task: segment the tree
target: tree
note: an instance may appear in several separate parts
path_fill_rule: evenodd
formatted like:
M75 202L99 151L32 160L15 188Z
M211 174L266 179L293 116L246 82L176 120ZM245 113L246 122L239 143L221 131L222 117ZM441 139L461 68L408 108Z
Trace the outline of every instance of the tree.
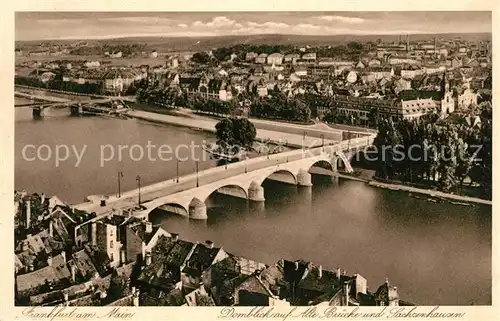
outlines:
M203 64L208 64L210 61L211 60L209 55L205 52L197 52L192 56L191 60L196 63Z
M253 123L252 123L246 118L236 118L233 122L233 129L234 137L236 144L242 147L247 148L251 147L256 137L256 129Z
M216 131L217 143L222 146L226 147L231 146L238 146L245 149L251 147L256 137L256 130L254 125L246 118L226 118L216 123Z
M224 61L229 59L231 54L233 53L233 50L231 48L221 47L223 48L218 48L213 51L213 54L216 59L220 62Z
M233 128L233 119L229 118L225 118L217 123L215 127L216 129L217 144L222 146L227 145L232 145L235 141L234 137Z
M363 50L363 45L357 42L351 42L347 43L347 48L352 52L359 52Z

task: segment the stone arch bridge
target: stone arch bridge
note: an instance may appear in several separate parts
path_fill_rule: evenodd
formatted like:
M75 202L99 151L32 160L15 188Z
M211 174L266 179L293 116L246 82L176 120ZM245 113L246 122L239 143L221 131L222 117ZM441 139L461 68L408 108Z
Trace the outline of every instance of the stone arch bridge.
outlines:
M191 174L180 178L179 182L184 183L183 188L174 188L180 184L176 182L170 183L173 188L155 191L152 185L143 192L147 195L150 188L152 195L143 199L142 207L132 212L135 217L147 219L154 209L159 208L195 219L207 219L207 210L205 202L208 197L215 192L247 199L251 201L261 202L265 201L262 183L268 178L274 180L301 186L312 186L310 170L313 166L328 167L329 173L337 171L338 165L343 164L347 171L352 171L349 161L359 150L373 143L374 135L363 137L340 142L334 145L320 147L308 150L298 150L250 159L236 163L209 169L197 174Z

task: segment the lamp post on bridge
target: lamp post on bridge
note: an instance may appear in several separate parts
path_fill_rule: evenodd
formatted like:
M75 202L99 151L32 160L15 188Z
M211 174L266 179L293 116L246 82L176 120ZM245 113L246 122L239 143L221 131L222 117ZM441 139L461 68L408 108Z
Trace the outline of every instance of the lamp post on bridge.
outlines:
M302 150L305 151L305 145L306 133L304 130L303 134L302 143Z
M136 180L138 184L138 205L141 205L141 193L140 189L141 185L141 179L139 175L137 175L136 178Z
M197 159L195 162L196 178L196 187L199 187L199 181L198 170L198 166L199 162Z
M176 156L176 183L179 183L179 164L180 162L178 158Z
M121 196L121 178L123 178L123 172L119 171L117 175L118 181L118 198L122 197Z
M322 140L322 150L324 153L324 136L322 133L321 136L320 136Z

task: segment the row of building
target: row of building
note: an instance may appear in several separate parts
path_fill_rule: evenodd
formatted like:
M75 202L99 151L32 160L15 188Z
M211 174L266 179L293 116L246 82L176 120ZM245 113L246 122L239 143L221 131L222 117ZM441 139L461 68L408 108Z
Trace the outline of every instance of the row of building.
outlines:
M433 43L397 44L381 44L374 49L364 53L360 59L355 61L324 57L318 57L313 48L304 48L304 52L289 54L274 53L269 55L247 52L245 63L233 59L214 66L199 65L186 57L170 56L162 66L110 67L95 61L83 61L68 67L68 62L59 64L48 63L33 70L20 68L16 71L19 76L36 77L46 83L58 77L63 81L81 84L99 84L105 92L117 94L126 91L134 83L147 79L149 83L162 88L173 88L187 95L196 95L225 101L249 96L264 97L280 92L289 97L305 94L310 94L332 98L336 101L349 101L338 106L340 112L363 119L369 111L375 107L380 114L392 117L415 118L432 111L444 114L476 104L481 100L491 99L491 59L489 50L484 49L487 43L467 43L456 40L452 42L440 41L440 45L450 49L446 57L431 55L416 59L412 56L413 51L427 49ZM313 106L313 115L323 113L326 106ZM443 81L446 74L448 87L446 96ZM465 55L459 55L465 45ZM384 51L382 56L377 54Z
M110 213L98 216L73 210L54 197L49 199L43 195L16 193L16 203L18 222L16 229L15 260L15 278L16 304L22 305L52 306L56 305L75 306L237 306L353 306L364 305L393 306L409 304L399 300L396 286L391 286L387 280L373 292L369 291L366 279L359 274L350 275L340 269L329 270L310 262L282 260L269 265L232 254L212 242L196 243L181 239L177 234L171 233L147 221L134 218L130 213Z

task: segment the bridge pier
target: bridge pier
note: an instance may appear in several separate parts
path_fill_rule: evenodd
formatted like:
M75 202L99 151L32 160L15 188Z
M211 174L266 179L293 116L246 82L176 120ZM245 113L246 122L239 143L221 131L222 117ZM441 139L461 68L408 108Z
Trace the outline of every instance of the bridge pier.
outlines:
M297 185L302 186L312 186L311 178L311 174L306 170L302 169L300 170L299 171L297 177Z
M339 158L338 156L334 156L331 161L332 168L333 172L337 173L338 172L338 168Z
M248 198L250 201L259 202L263 202L265 201L264 192L264 188L257 183L258 182L253 181L250 185L249 189L248 190Z
M265 213L265 202L256 202L250 201L252 202L248 202L248 211L249 211L258 215Z
M193 198L193 199L189 205L189 219L205 220L208 218L207 213L207 208L204 202L203 202L197 198Z
M34 119L39 119L43 117L43 108L41 107L36 107L32 109L32 114Z

